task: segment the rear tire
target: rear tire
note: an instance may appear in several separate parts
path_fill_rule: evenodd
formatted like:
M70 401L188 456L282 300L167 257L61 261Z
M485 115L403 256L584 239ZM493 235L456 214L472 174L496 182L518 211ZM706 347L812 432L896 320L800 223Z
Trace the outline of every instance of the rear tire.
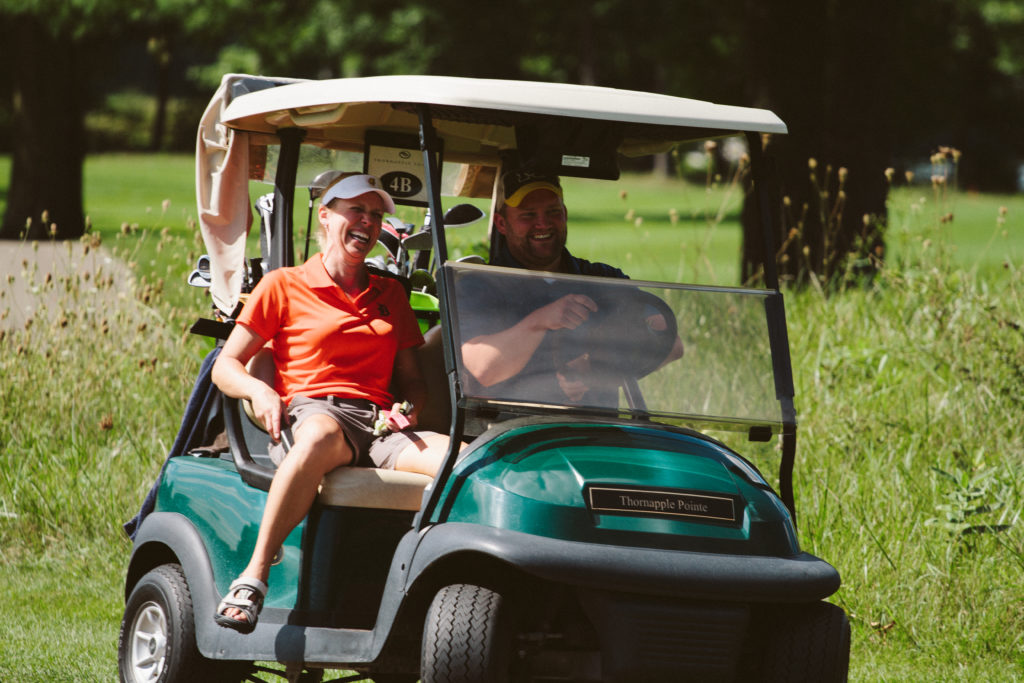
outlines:
M421 683L504 683L510 680L512 633L509 610L500 594L481 586L458 584L445 587L437 593L426 616L421 655Z
M250 666L247 662L216 661L203 658L196 647L194 614L190 592L181 568L178 564L165 564L157 567L144 575L134 587L127 601L118 639L119 678L122 683L172 683L176 681L188 681L213 680L224 681L244 679Z
M766 681L841 683L847 681L850 649L850 623L844 611L834 604L820 602L809 605L782 609L774 615L766 629L770 636L766 639L763 664L763 672Z

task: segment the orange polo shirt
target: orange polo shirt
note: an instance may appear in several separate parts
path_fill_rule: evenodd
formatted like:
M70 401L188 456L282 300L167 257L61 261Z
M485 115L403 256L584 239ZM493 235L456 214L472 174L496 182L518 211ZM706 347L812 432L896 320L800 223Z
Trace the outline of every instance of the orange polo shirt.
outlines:
M394 400L389 390L396 352L423 344L423 337L401 284L393 279L370 274L368 287L352 301L327 273L318 253L301 266L276 269L264 275L236 320L264 339L271 340L277 373L274 387L288 404L297 394L312 397L332 395L348 398L364 398L389 409Z

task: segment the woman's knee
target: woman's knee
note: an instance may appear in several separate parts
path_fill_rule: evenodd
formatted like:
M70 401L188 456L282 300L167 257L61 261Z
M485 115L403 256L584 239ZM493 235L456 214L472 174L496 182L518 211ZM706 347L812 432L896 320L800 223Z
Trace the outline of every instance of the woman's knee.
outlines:
M312 464L313 462L322 463L329 469L350 463L352 459L353 452L340 425L331 417L324 415L312 415L302 422L295 433L295 442L289 457L293 454Z

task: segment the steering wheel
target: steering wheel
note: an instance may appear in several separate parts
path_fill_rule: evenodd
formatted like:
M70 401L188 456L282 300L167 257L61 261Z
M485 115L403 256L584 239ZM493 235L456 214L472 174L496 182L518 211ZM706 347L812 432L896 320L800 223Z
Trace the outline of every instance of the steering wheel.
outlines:
M630 377L638 379L648 375L661 365L672 349L677 338L678 328L674 311L658 296L636 288L596 300L599 309L583 324L574 330L559 331L555 347L556 368L572 367L574 360L586 353L593 372L610 377Z

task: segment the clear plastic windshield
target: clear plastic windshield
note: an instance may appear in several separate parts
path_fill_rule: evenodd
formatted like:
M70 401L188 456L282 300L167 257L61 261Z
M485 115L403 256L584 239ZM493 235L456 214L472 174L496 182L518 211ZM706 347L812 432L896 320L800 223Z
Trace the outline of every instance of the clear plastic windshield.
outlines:
M458 263L445 266L453 296L452 315L457 365L466 407L494 415L577 412L716 423L741 427L761 425L775 429L782 423L781 405L776 396L765 302L771 291L687 286L594 277L563 275Z

